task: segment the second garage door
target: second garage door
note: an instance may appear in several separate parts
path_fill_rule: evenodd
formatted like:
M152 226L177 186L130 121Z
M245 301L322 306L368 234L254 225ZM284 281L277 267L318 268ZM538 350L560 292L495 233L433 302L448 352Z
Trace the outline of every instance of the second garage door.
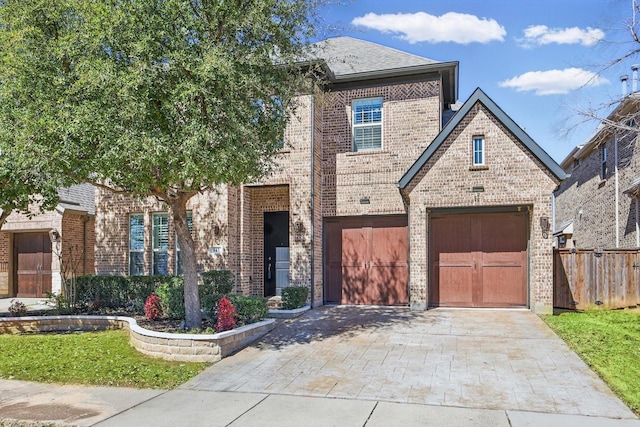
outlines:
M403 216L392 216L388 217L344 218L327 219L325 223L325 302L343 304L394 305L404 305L408 303L408 247L407 218Z
M475 307L527 307L527 262L528 214L518 212L508 213L464 214L434 215L430 218L429 234L430 288L430 306Z

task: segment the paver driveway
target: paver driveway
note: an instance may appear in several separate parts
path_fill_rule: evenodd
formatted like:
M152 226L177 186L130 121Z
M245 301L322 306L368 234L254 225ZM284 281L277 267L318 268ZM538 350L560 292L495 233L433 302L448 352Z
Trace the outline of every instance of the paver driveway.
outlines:
M403 308L349 307L319 307L297 319L279 322L278 327L259 342L212 366L182 387L187 389L350 398L438 405L600 416L615 418L635 418L631 412L585 364L534 314L525 310L466 310L440 309L415 313Z

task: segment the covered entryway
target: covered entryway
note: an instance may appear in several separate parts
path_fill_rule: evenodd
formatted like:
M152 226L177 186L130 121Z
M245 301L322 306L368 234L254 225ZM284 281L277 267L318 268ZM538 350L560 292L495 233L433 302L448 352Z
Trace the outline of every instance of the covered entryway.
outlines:
M325 302L343 304L394 305L403 305L408 303L408 243L407 220L405 216L333 218L325 220Z
M499 213L463 214L432 214L429 224L430 306L469 307L526 307L528 303L527 292L527 268L528 212L501 212Z
M14 236L14 249L15 281L17 288L17 297L32 298L38 298L43 297L52 290L51 281L52 277L51 266L52 257L51 242L48 233L16 233Z

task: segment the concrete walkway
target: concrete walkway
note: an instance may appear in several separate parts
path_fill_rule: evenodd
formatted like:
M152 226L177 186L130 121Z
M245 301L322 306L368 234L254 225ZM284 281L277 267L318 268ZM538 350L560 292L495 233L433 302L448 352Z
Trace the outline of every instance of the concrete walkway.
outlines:
M258 343L214 365L178 389L166 391L60 386L0 380L0 420L14 419L56 423L60 425L139 426L191 425L198 426L413 426L599 426L640 427L640 422L559 338L554 335L538 317L527 311L489 310L434 310L416 313L404 309L353 307L322 307L292 321L279 321L278 327Z

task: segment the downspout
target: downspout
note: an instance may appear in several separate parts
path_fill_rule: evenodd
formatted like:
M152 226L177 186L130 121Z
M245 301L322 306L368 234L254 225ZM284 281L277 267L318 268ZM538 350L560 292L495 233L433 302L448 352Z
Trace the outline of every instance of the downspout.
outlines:
M617 132L614 132L614 165L615 187L615 221L616 233L615 231L616 239L616 248L619 248L619 239L620 241L619 232L619 187L618 164L618 143Z
M311 177L310 181L311 185L310 200L311 205L310 210L311 221L310 222L310 259L311 267L310 278L311 282L310 297L310 307L314 308L315 286L315 265L314 261L315 255L315 203L315 141L315 83L312 79L311 88L311 127L310 131L311 143Z

